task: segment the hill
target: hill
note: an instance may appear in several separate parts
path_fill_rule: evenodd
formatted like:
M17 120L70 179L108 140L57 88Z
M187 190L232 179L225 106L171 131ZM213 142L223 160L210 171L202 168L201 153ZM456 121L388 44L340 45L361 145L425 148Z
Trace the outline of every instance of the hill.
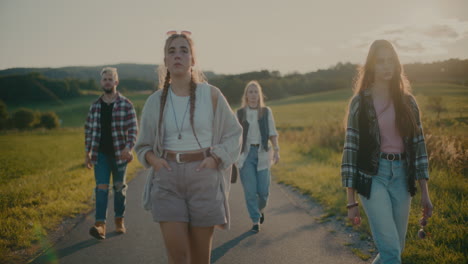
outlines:
M122 63L120 64L89 66L77 66L54 68L13 68L0 70L0 76L15 75L24 75L32 72L36 72L50 79L64 79L69 78L83 80L87 80L92 79L96 81L100 80L99 72L104 67L108 66L118 68L120 79L136 79L156 83L158 79L156 72L158 64L144 64ZM438 61L430 63L412 63L404 65L406 73L412 82L455 82L464 85L468 84L468 59L457 59L453 58L442 61ZM217 74L208 70L204 72L209 80L234 76L244 79L262 78L257 77L259 72L263 74L268 70L249 72L236 75ZM358 65L340 62L330 68L302 74L309 77L320 75L327 75L328 70L332 69L335 70L342 68L347 68L351 65L354 70ZM272 71L271 75L275 77L280 77L281 73L277 71ZM292 74L295 75L303 75L301 74Z
M141 64L123 63L121 64L89 66L77 66L54 68L12 68L4 70L0 70L0 76L17 75L23 75L34 72L39 73L44 76L51 79L66 79L68 78L82 80L87 80L91 79L97 82L101 81L99 74L103 67L114 67L118 69L120 79L135 79L149 82L156 83L158 79L156 72L158 65L154 64ZM215 74L211 72L204 72L210 78L215 76Z
M48 68L17 68L0 71L0 98L10 107L40 101L45 101L59 104L68 99L79 97L91 92L99 91L99 72L103 66L94 66L92 67L66 67L54 69ZM245 84L249 81L255 79L261 83L265 93L270 101L296 95L301 95L324 91L329 91L351 87L359 65L348 63L338 63L331 67L304 74L295 73L284 75L277 71L262 70L234 75L221 75L210 72L205 73L210 83L220 88L230 103L238 103L242 95ZM468 60L452 59L443 61L430 63L415 63L405 65L405 72L412 83L450 83L459 85L468 86ZM120 80L119 90L125 93L137 91L150 91L155 90L157 86L156 65L126 64L109 65L118 68Z
M62 80L48 79L37 73L30 73L25 75L15 75L0 77L0 99L9 104L18 104L37 101L46 101L61 104L64 99L76 97L81 95L81 89L96 89L97 87L94 82L89 83L89 82L77 80Z
M116 67L118 70L120 79L138 79L155 82L157 79L155 72L158 65L132 64L116 64L114 65L84 66L65 67L57 68L13 68L0 71L0 76L15 75L24 75L33 72L39 73L44 76L51 79L65 79L70 78L82 80L87 80L91 79L99 83L100 78L99 74L102 68L107 66L112 67Z

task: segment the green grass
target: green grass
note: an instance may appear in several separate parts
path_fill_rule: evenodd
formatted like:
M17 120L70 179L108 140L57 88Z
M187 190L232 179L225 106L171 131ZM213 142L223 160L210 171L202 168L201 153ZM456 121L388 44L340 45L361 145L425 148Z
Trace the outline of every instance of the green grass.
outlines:
M32 248L33 244L39 244L44 239L47 232L57 227L65 217L73 217L80 213L88 211L94 207L93 200L94 177L93 170L89 170L84 167L84 131L80 129L62 129L53 131L42 131L14 133L12 132L0 134L0 144L2 148L0 154L0 263L13 258L16 250ZM127 174L130 180L141 167L138 162L131 162Z
M412 90L414 95L418 96L422 95L427 96L438 96L442 95L445 97L451 97L464 98L464 100L467 100L467 87L454 84L449 84L429 83L422 83L413 85Z
M466 167L466 161L468 157L468 142L466 138L468 130L468 124L454 120L460 116L468 119L468 111L457 112L459 105L468 105L468 87L453 85L423 84L413 87L423 115L425 131L432 134L430 147L443 148L437 152L430 149L434 153L432 162L438 166L431 166L429 188L435 212L426 229L431 234L428 239L423 240L417 239L418 220L421 216L420 197L418 193L413 199L406 246L403 256L403 263L463 263L467 261L468 239L466 224L468 217L468 203L466 195L468 191L468 180L461 170L455 168ZM325 211L345 219L346 213L345 205L347 201L345 189L341 185L340 167L341 157L341 150L344 134L342 127L347 104L351 92L335 91L289 99L268 104L272 107L280 132L281 154L281 163L273 168L273 174L278 182L294 186L303 193L308 194L324 206ZM440 119L447 121L441 122L435 118L435 113L425 110L428 96L442 96L444 105L449 110L441 114ZM371 234L364 211L360 208L363 217L361 226L357 229L363 234L359 237L366 237ZM353 253L362 258L365 254L354 248ZM446 142L451 142L459 147L449 147ZM283 102L293 102L292 106ZM340 142L339 146L331 142ZM452 160L453 155L459 159Z
M325 120L339 120L341 122L346 111L347 102L343 97L349 98L352 94L352 92L347 90L336 90L338 91L325 92L303 96L293 97L278 101L274 101L268 104L272 109L278 127L285 128L301 128L321 125L320 124Z
M11 113L20 108L24 107L41 112L52 111L56 113L62 122L61 127L83 127L87 116L90 105L101 95L99 94L89 94L77 98L65 101L63 104L45 104L40 102L36 103L8 106L8 111ZM144 104L150 93L127 93L123 95L131 100L138 114L140 114Z

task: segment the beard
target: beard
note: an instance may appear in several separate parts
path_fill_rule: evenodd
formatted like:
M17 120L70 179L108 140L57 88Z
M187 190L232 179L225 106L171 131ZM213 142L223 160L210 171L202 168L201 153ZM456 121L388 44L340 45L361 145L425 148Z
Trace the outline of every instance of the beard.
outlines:
M106 94L110 94L113 93L114 89L112 88L107 89L104 87L102 87L102 89Z

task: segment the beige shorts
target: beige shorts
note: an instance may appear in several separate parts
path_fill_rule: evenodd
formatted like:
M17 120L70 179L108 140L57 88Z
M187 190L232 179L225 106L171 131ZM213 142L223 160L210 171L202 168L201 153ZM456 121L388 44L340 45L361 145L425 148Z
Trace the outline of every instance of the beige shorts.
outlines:
M168 161L168 162L173 171L169 171L164 167L157 171L153 179L153 186L151 191L152 207L152 213L154 221L159 222L188 222L191 226L206 227L225 224L227 221L225 214L224 199L221 187L220 172L216 169L205 168L197 172L196 169L202 161L179 164L174 161Z

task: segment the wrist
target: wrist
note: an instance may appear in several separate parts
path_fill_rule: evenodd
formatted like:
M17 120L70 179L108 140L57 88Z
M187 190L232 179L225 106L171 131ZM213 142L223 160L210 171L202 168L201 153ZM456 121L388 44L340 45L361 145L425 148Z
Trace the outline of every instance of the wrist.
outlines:
M429 194L427 193L423 193L422 191L421 196L421 200L430 200Z
M212 153L211 152L209 157L213 159L215 161L216 165L219 165L220 164L220 160L219 157L218 157Z
M211 156L208 158L211 158L214 162L217 166L219 164L217 159L215 157Z
M360 204L357 202L353 202L355 203L348 203L346 206L347 209L350 209L358 206Z
M155 155L152 151L148 151L145 155L145 158L148 164L153 165L157 163L161 158Z
M273 148L275 152L279 152L280 149L279 146L274 146Z

